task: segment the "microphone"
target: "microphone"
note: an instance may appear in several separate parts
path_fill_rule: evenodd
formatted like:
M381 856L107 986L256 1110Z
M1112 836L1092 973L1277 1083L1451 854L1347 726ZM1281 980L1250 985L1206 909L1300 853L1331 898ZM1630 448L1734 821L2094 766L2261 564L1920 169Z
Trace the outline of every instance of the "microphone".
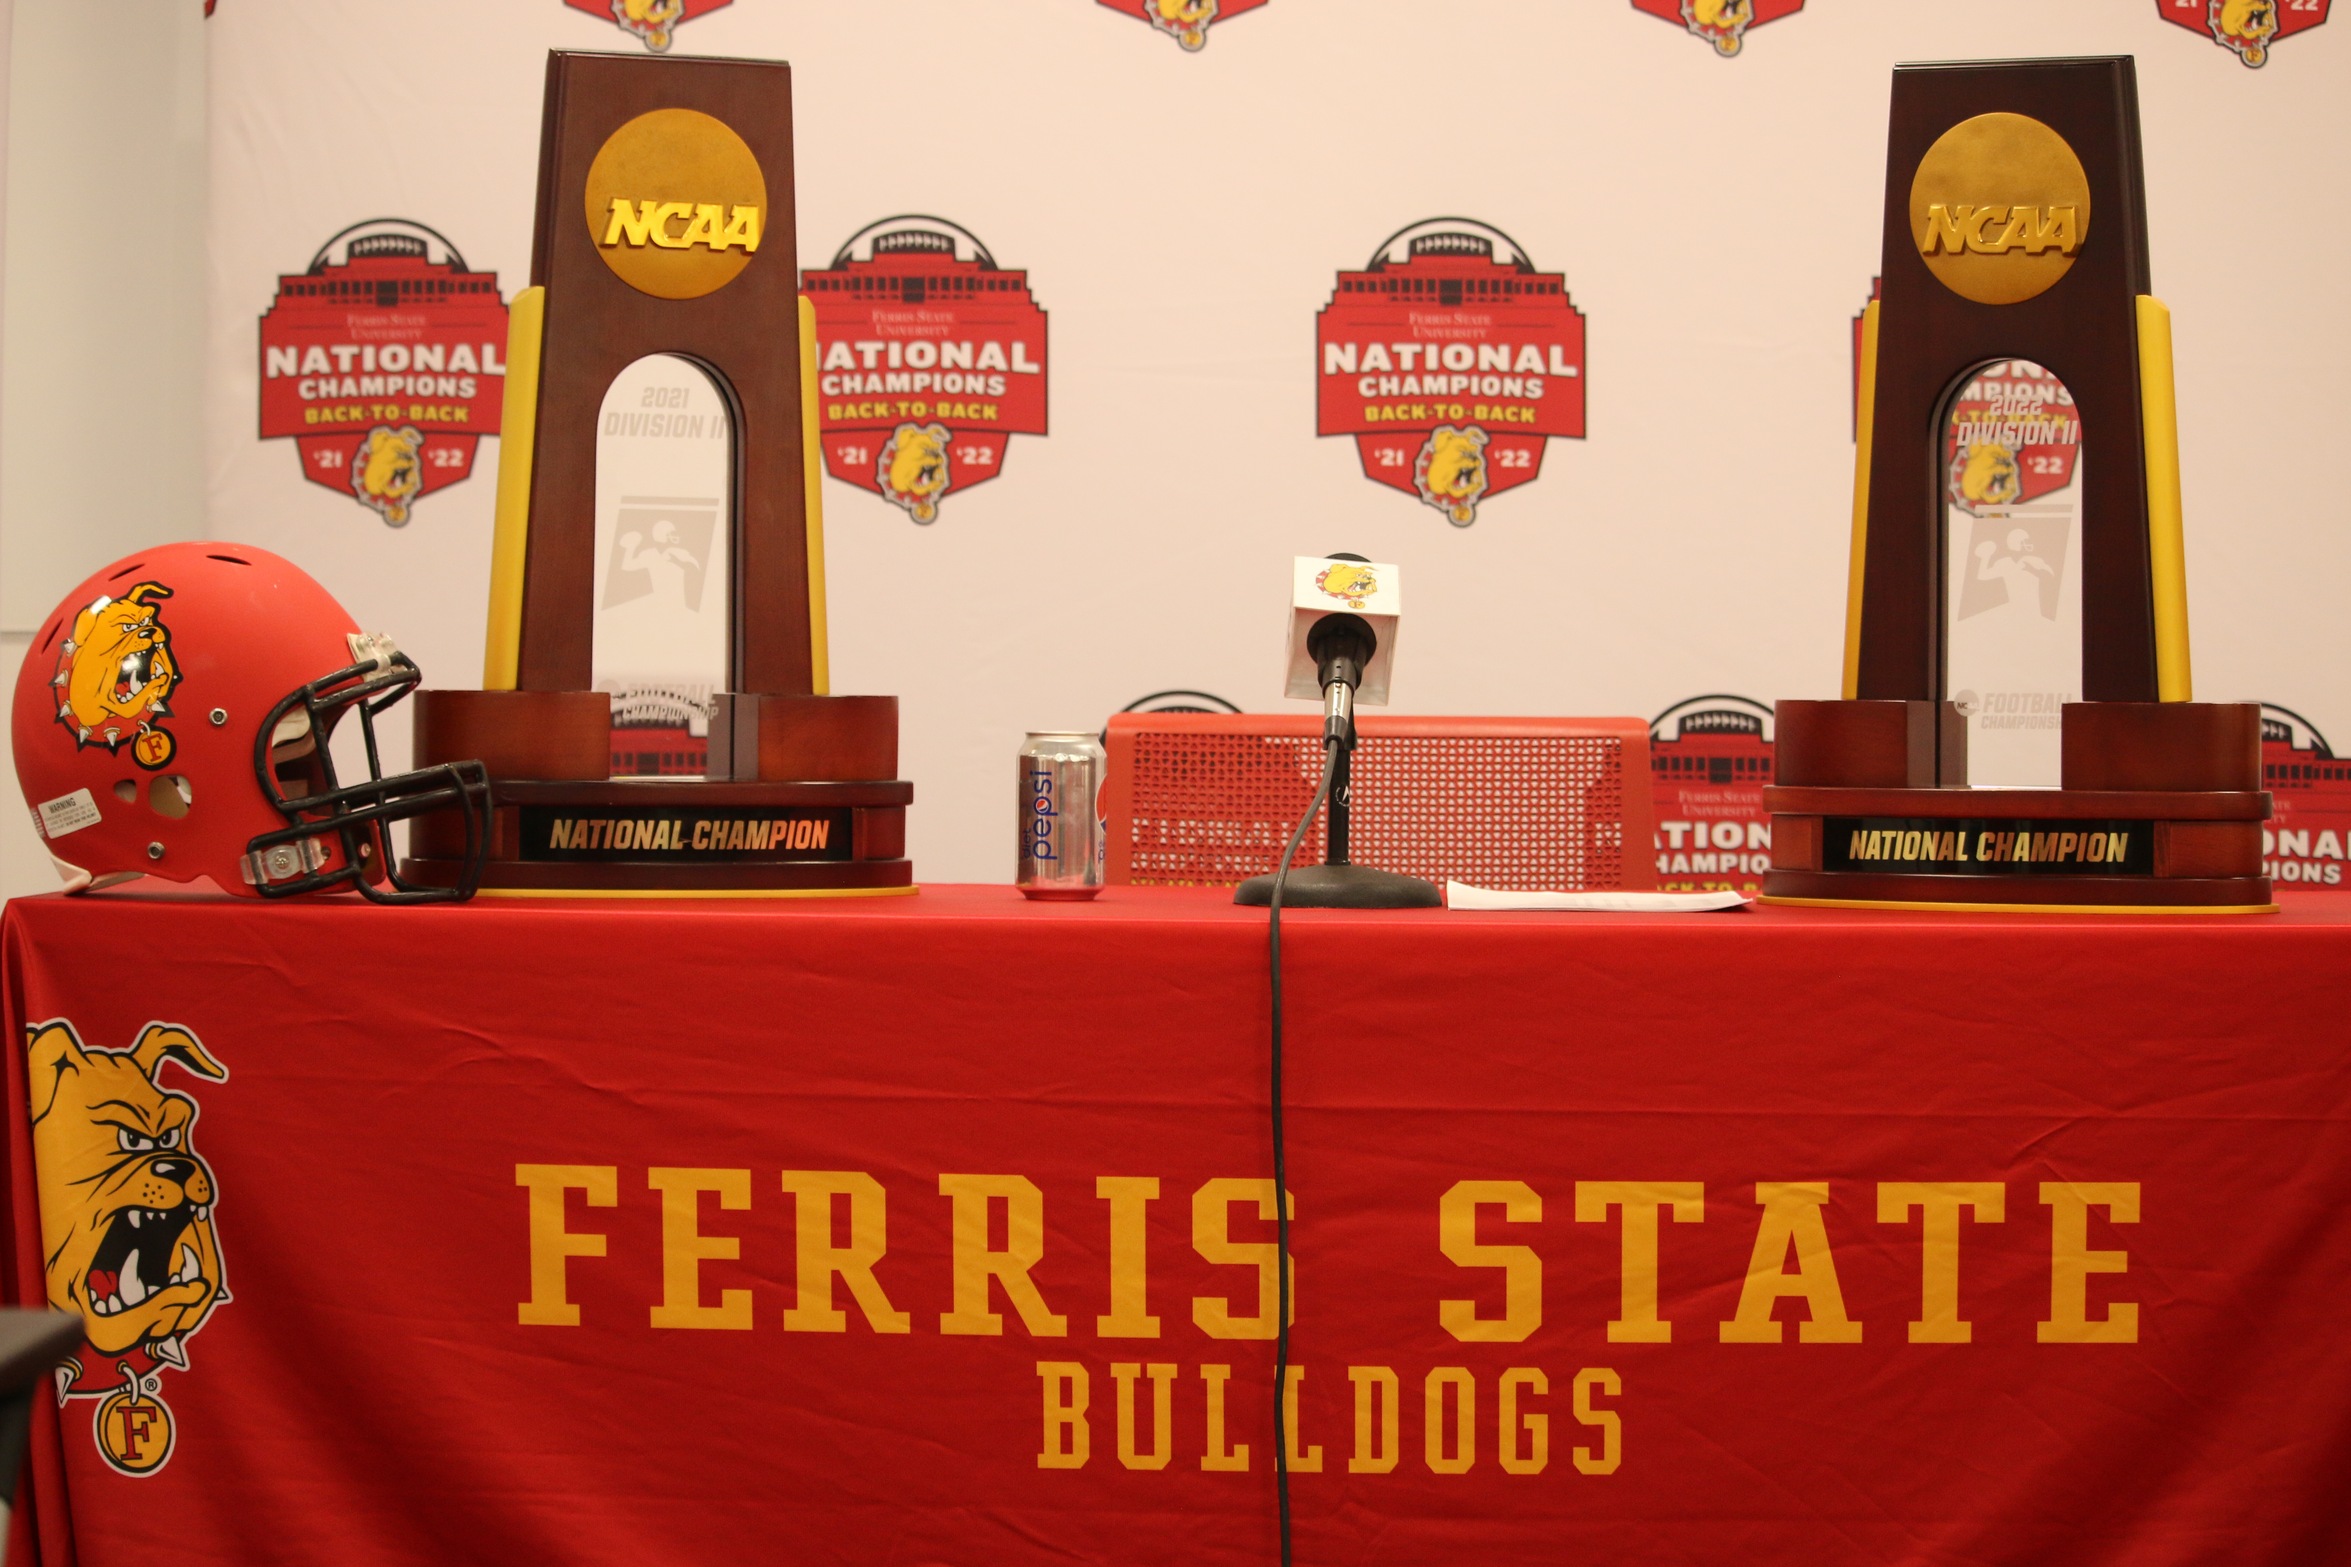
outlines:
M1375 654L1379 639L1359 616L1344 613L1325 616L1314 624L1308 634L1308 655L1315 660L1317 679L1322 689L1325 707L1324 738L1352 745L1353 698L1362 678L1364 667Z
M1347 553L1295 558L1286 696L1323 699L1325 739L1351 747L1354 739L1353 711L1357 704L1386 704L1402 608L1400 567Z

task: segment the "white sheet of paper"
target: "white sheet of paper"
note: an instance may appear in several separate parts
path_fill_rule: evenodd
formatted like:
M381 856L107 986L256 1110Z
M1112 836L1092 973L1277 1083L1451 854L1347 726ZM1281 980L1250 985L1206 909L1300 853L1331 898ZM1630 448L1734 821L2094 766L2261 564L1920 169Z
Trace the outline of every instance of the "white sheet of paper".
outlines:
M1447 907L1462 910L1522 910L1623 912L1705 912L1743 908L1753 900L1735 891L1676 893L1629 891L1554 892L1548 891L1500 891L1475 887L1456 881L1447 882Z

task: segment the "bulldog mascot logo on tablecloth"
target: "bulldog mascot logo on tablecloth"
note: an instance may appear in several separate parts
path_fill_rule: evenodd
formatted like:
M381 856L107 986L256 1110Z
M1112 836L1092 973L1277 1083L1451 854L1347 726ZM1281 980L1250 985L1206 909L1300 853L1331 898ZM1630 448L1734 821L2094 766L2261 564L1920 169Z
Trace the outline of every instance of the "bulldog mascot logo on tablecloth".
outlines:
M1269 0L1099 0L1100 4L1148 23L1155 31L1174 40L1186 53L1197 52L1206 46L1209 27L1265 5Z
M1483 501L1538 478L1548 438L1585 435L1584 316L1574 308L1561 274L1539 272L1515 241L1489 225L1463 218L1436 218L1409 226L1381 244L1362 270L1339 273L1333 297L1317 318L1317 435L1354 437L1365 476L1414 496L1459 528L1474 524Z
M946 499L999 476L1013 435L1047 433L1047 318L1031 293L1026 271L1002 268L977 238L953 222L920 214L879 219L850 237L826 267L805 271L802 284L815 312L819 360L819 429L827 474L882 496L919 525L935 522Z
M638 39L649 52L665 53L672 47L676 28L697 17L730 4L732 0L564 0L573 9L605 19Z
M1634 9L1683 26L1690 34L1712 45L1719 57L1730 58L1740 54L1748 30L1801 10L1804 0L1633 0Z
M173 736L156 722L171 712L166 702L179 680L179 668L170 648L170 632L160 619L162 601L171 598L171 589L159 582L141 582L119 596L98 598L76 614L70 635L61 642L53 685L58 697L57 722L72 732L78 747L103 746L116 753L127 740L138 764L151 770L163 766L177 750Z
M358 501L389 527L406 527L420 499L470 476L480 436L498 433L502 419L507 317L495 273L473 272L444 236L420 224L386 218L354 225L331 238L302 273L280 276L276 298L260 321L260 437L295 441L304 478Z
M2213 43L2232 52L2246 67L2259 68L2267 63L2274 44L2299 32L2326 22L2332 0L2157 0L2159 14L2166 20L2208 36Z
M198 1105L157 1080L166 1063L217 1083L229 1075L189 1030L169 1023L149 1023L128 1051L86 1048L71 1023L60 1018L27 1027L32 1143L37 1178L46 1292L50 1306L81 1316L85 1341L56 1373L60 1401L97 1399L92 1432L100 1455L119 1473L140 1477L160 1471L174 1448L176 1422L161 1396L162 1368L188 1369L187 1341L228 1297L214 1219L216 1182L191 1143Z

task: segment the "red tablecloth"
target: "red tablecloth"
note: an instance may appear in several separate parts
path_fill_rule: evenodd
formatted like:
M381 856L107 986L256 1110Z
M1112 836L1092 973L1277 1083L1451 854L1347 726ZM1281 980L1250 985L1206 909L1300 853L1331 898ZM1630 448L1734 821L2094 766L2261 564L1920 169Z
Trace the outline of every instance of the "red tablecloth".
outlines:
M931 887L915 898L795 905L516 904L411 911L140 895L18 901L7 914L10 1292L112 1299L71 1399L41 1399L29 1498L45 1563L1264 1563L1274 1553L1264 920L1208 894L1115 889L1094 905L1026 905L1008 889ZM1290 1178L1296 1221L1300 1562L2311 1563L2351 1551L2351 1134L2351 905L2310 898L2266 919L1929 917L1774 910L1696 917L1300 913L1290 916ZM202 1319L170 1344L122 1346L160 1306Z

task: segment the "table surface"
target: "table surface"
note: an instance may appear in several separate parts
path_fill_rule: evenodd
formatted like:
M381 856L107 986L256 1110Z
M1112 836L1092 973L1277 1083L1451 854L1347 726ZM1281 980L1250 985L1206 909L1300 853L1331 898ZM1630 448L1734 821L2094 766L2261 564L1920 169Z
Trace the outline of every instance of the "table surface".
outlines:
M160 1061L149 1086L190 1105L184 1149L215 1186L218 1298L165 1362L86 1354L94 1380L37 1412L31 1509L47 1564L302 1559L364 1564L472 1561L1265 1562L1273 1549L1266 916L1213 889L1109 889L1092 903L1031 902L1005 886L931 886L912 897L770 901L483 900L461 907L270 904L162 887L11 903L0 945L10 1027L51 1031L7 1062L10 1103L65 1098L59 1056L115 1072L158 1022L199 1040L221 1077ZM2342 1299L2351 1291L2350 897L2285 893L2274 916L2047 916L1765 907L1697 915L1287 910L1289 1170L1295 1256L1299 1561L1757 1561L1820 1567L2092 1561L2296 1563L2351 1556ZM18 1110L6 1130L9 1299L81 1304L73 1150ZM136 1378L144 1475L121 1472L123 1376Z

